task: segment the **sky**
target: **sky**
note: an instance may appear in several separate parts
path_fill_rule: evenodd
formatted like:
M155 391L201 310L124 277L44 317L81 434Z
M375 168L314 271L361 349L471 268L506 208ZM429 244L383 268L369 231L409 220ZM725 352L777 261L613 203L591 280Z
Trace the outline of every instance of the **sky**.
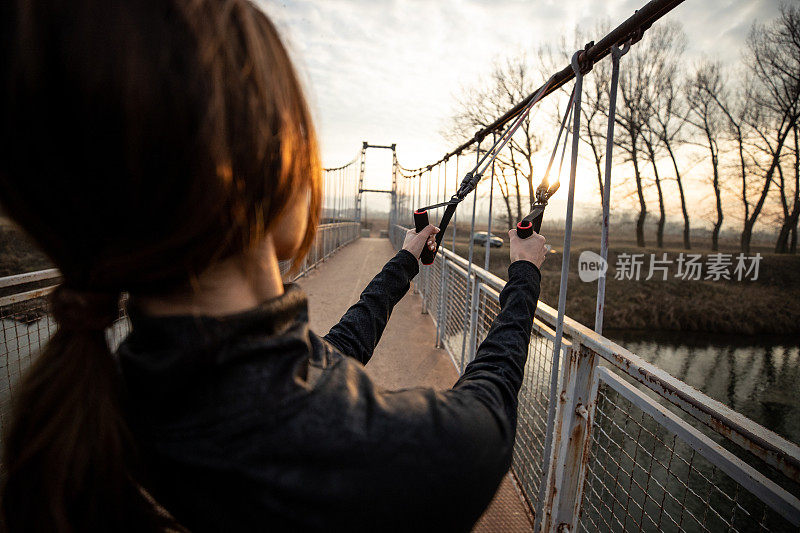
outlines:
M364 140L374 144L396 144L400 164L411 169L437 160L455 146L442 135L455 111L455 97L465 88L477 85L490 72L493 62L524 52L531 56L540 44L556 44L566 37L569 41L577 24L585 29L605 20L614 27L631 15L646 0L500 0L492 1L458 0L425 1L409 0L358 0L292 1L256 0L275 21L304 82L320 138L323 164L332 168L353 159ZM688 38L686 60L694 63L704 55L728 64L741 61L741 48L753 21L767 21L778 15L780 3L776 0L687 0L664 18L682 22ZM368 187L381 188L389 186L390 164L388 154L368 153ZM578 182L578 199L597 192L591 162L582 159L581 166L587 177Z

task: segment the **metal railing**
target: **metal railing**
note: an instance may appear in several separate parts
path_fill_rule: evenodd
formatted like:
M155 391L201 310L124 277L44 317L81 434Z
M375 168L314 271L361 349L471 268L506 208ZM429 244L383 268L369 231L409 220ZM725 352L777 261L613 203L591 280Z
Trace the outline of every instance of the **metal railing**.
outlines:
M60 280L60 273L55 269L41 271L0 278L0 290L8 294L0 297L0 435L5 426L14 392L15 384L26 368L30 365L57 327L49 313L49 304L47 296L56 286ZM292 279L302 277L338 250L358 238L360 233L360 223L350 221L320 225L310 252ZM119 320L107 332L109 344L113 351L127 334L130 326L122 308ZM288 262L281 265L282 274L288 274L290 266Z
M800 525L800 500L796 497L800 481L800 448L684 383L568 317L564 321L564 338L556 398L549 397L556 310L540 302L537 308L525 377L519 396L519 416L512 471L532 511L540 514L544 531L760 531L796 531ZM460 372L471 361L499 310L499 293L506 282L442 247L432 266L423 268L414 285L423 297L423 308L436 323L436 343L447 351ZM557 414L552 437L554 443L552 457L543 457L548 406L557 400ZM390 236L396 248L401 245L406 228L395 226ZM545 498L538 501L543 482Z
M297 279L303 276L341 248L360 237L360 223L352 221L327 224L323 224L319 226L314 242L302 265L292 279ZM291 262L281 262L281 272L284 276L289 273Z

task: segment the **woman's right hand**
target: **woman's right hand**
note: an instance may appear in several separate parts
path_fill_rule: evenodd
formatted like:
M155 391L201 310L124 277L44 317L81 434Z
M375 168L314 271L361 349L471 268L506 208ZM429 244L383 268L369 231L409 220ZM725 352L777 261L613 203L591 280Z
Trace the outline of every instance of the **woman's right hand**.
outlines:
M407 230L402 249L409 251L419 260L422 252L426 246L432 251L436 249L436 245L434 236L439 232L439 228L432 225L429 225L418 233L413 229Z
M540 268L546 258L547 253L547 249L545 245L545 238L534 231L531 236L524 239L517 236L516 228L509 231L510 243L510 258L512 263L519 260L525 260L530 262Z

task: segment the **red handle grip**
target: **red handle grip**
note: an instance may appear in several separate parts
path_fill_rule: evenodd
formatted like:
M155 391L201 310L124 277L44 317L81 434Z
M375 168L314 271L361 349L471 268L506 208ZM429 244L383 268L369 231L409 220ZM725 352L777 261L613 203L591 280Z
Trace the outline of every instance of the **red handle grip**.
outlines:
M429 219L428 212L424 210L420 211L414 211L415 228L417 233L421 232L426 227L429 225ZM420 260L424 265L429 265L433 263L436 254L436 250L430 250L426 243L421 253ZM438 242L437 247L438 249Z
M527 238L531 236L533 232L533 224L529 221L523 221L518 223L516 228L517 236L523 239Z
M540 233L543 220L544 209L544 205L538 204L533 206L531 214L527 218L531 220L524 220L518 223L516 229L518 237L524 239L530 237L534 231Z

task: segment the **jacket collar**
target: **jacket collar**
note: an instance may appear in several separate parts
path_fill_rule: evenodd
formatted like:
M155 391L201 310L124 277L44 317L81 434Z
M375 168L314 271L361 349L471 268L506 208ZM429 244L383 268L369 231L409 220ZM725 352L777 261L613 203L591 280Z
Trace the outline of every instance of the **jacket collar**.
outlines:
M263 336L279 335L298 323L308 323L308 308L306 294L295 284L285 284L285 294L265 301L255 308L238 313L219 317L186 315L162 316L155 317L144 314L136 306L134 301L130 302L128 312L131 321L133 332L125 342L136 351L156 348L159 351L173 349L184 350L223 343L228 339L244 337L251 333Z

